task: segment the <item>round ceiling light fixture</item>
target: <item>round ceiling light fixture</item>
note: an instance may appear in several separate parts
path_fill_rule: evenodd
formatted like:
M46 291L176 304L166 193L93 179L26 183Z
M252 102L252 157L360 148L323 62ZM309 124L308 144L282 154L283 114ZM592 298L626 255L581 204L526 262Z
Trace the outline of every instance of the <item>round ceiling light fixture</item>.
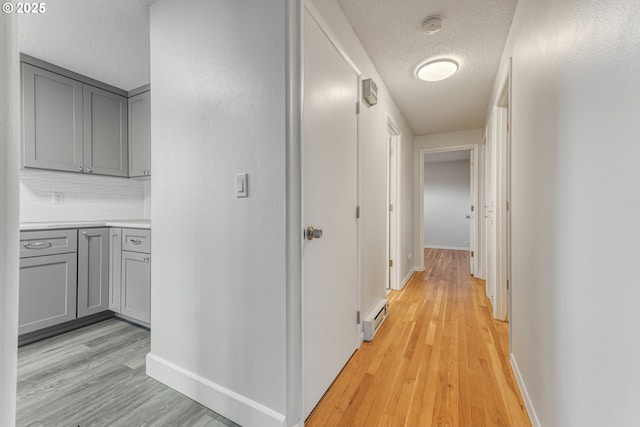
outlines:
M451 59L438 59L434 60L428 61L418 67L416 73L417 77L424 81L433 82L440 81L449 78L458 71L459 67L458 63Z

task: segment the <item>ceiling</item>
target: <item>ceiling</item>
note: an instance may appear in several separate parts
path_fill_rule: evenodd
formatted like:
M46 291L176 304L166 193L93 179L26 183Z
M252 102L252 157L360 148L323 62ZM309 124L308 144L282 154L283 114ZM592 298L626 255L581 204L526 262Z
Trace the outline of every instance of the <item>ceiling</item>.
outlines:
M491 90L518 0L338 0L344 12L407 122L416 136L483 127ZM460 70L449 79L438 82L423 82L415 76L416 68L429 57L450 56L460 64ZM439 15L443 18L442 31L430 36L421 32L421 22L430 15Z
M450 131L481 128L501 54L515 9L517 0L337 0L342 8L409 125L416 136ZM157 0L57 0L47 4L47 13L40 15L19 15L19 45L22 52L126 90L131 90L149 82L149 6ZM427 58L448 54L460 62L460 70L451 78L440 82L426 83L415 78L415 68ZM435 14L442 16L443 26L440 32L431 36L425 35L420 28L423 18Z
M148 83L150 79L149 63L150 47L149 8L153 0L57 0L46 3L46 13L38 15L18 15L19 49L24 53L125 90L131 90Z

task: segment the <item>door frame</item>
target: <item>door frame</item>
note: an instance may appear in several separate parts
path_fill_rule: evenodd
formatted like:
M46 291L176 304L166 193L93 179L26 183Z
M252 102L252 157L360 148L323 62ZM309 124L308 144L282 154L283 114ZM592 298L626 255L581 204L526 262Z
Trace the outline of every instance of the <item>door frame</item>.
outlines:
M497 152L496 177L496 205L495 209L496 215L496 281L494 315L496 319L508 321L510 316L511 302L511 200L510 192L511 188L511 64L510 62L508 72L503 81L495 105L495 142L494 146Z
M294 258L287 257L297 263L293 277L298 277L299 290L289 289L296 284L288 282L288 296L297 299L297 311L293 300L288 306L296 314L288 320L288 330L294 333L293 339L289 341L290 351L297 371L288 371L301 379L295 384L290 384L292 393L298 390L299 396L291 396L288 392L289 402L297 405L298 413L298 425L303 425L306 368L304 362L304 342L305 338L303 334L304 286L302 279L302 251L304 240L302 231L304 222L303 208L305 196L303 192L304 172L301 165L304 142L302 137L304 105L304 36L305 32L304 23L305 11L309 14L347 65L355 74L357 82L357 98L354 102L360 103L362 92L362 73L352 60L318 10L310 0L302 0L298 16L292 17L291 13L299 3L295 0L288 0L290 9L290 25L293 19L298 19L297 30L298 42L289 40L289 87L290 91L289 100L293 108L289 112L289 117L298 121L299 125L294 130L299 141L297 145L293 139L289 141L289 162L288 170L300 178L298 183L288 182L288 193L293 197L288 197L288 206L297 202L296 218L288 226L289 235L288 242L296 252ZM361 313L361 225L358 217L356 235L356 304L355 311ZM357 169L356 173L357 185L356 205L360 207L361 193L361 166L359 134L359 116L356 114L357 128L356 143ZM356 351L364 340L362 322L355 323L354 346ZM296 82L291 73L295 72L295 64L291 63L296 54L298 56L297 67L300 77L296 87L292 87ZM298 319L299 325L292 324ZM289 31L289 37L295 36ZM291 189L295 193L289 193ZM294 229L294 223L298 228Z
M387 208L386 213L386 260L394 260L394 267L393 271L387 262L387 274L385 279L386 289L399 290L402 288L402 282L400 264L400 243L399 228L401 209L402 211L401 203L398 203L400 192L400 178L401 141L402 135L399 127L390 115L387 116L387 140L386 185L387 191L386 204ZM393 144L395 148L394 160L395 180L395 188L391 188L392 179L391 172L391 148L390 139L393 139ZM393 224L389 207L392 201L395 215ZM390 194L393 190L394 200L391 200ZM393 242L395 249L392 254L391 247Z
M422 254L424 250L424 172L425 156L431 154L458 151L472 151L474 159L478 159L478 144L469 144L464 145L445 147L419 149L419 175L418 196L415 202L418 207L418 231L419 247L421 251L416 269L420 271L424 271L424 257ZM475 247L470 248L476 255L480 251L479 240L478 236L479 232L477 209L479 192L478 191L478 168L476 163L474 170L473 188L471 190L473 204L476 208L474 234L474 238L469 240L474 242ZM480 256L474 256L474 270L478 272L478 261L483 254Z

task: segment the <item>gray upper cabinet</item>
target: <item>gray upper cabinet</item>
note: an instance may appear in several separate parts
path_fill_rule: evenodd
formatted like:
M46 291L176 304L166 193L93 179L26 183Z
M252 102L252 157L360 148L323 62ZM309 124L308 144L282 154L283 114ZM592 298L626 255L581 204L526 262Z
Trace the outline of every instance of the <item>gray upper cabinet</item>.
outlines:
M75 80L23 63L22 67L23 135L23 162L26 167L42 168L69 171L79 171L83 169L83 84Z
M151 137L150 134L150 92L148 91L132 97L128 99L129 127L129 176L134 177L147 176L151 174L150 165Z
M81 317L105 311L109 309L109 228L96 228L94 229L79 229L78 234L78 276L77 307L78 317Z
M85 172L105 175L120 176L128 176L128 129L127 124L128 116L127 112L128 106L127 98L85 84L83 88L84 104L84 164Z
M128 101L125 91L32 58L22 63L23 139L23 165L28 167L125 177L129 176L128 119ZM40 65L46 69L32 64Z

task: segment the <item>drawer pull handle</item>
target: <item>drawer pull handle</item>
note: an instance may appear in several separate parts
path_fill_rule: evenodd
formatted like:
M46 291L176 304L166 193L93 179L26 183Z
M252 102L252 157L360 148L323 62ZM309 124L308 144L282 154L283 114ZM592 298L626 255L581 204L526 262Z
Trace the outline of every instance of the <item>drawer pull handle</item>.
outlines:
M142 242L142 240L138 239L130 239L130 242L135 245L140 245Z
M28 242L23 244L24 247L28 249L39 249L37 250L49 248L53 245L49 242Z

